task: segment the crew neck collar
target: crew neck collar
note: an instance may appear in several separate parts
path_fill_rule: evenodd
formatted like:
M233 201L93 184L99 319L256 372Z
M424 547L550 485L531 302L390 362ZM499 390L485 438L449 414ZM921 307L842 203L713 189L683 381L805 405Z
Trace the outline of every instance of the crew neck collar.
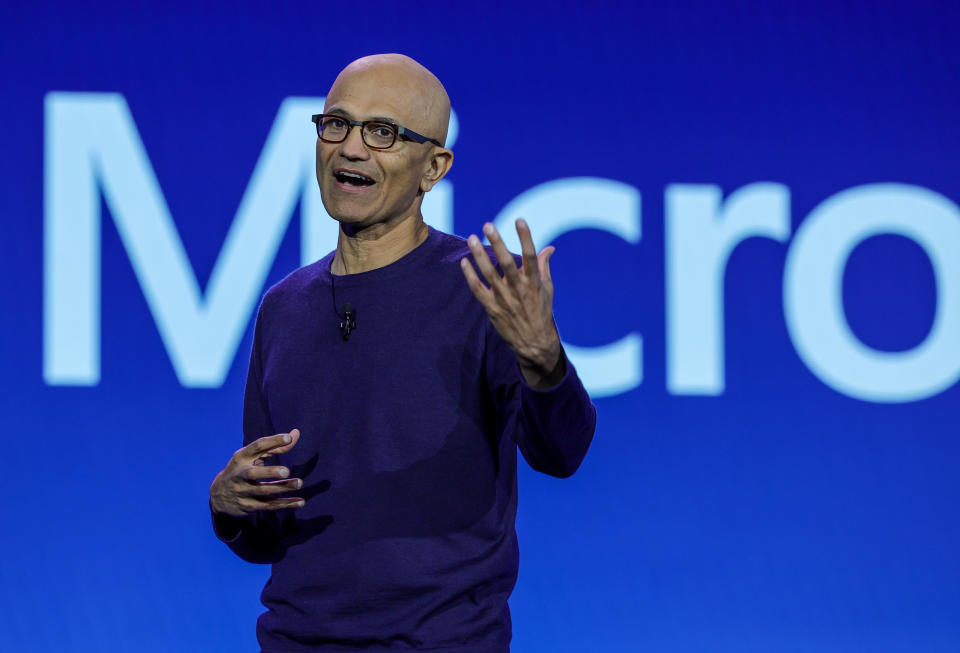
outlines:
M327 283L335 282L337 286L345 288L373 281L405 274L420 267L426 261L430 259L440 233L428 224L428 237L418 245L395 261L383 266L362 272L343 275L333 274L330 270L336 251L331 252L318 262L319 276Z

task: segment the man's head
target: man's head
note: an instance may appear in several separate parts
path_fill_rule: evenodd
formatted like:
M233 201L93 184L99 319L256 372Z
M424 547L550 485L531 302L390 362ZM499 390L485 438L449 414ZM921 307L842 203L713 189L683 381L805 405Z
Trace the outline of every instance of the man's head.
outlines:
M429 142L421 143L398 138L392 147L382 150L372 149L364 143L360 127L350 129L345 140L339 143L328 143L318 138L316 173L324 205L330 215L343 224L359 230L374 224L395 222L405 217L419 214L423 193L430 190L449 170L453 156L452 152ZM354 121L383 120L408 128L421 135L445 143L450 112L449 99L441 83L432 73L411 58L396 53L364 57L352 62L337 77L326 98L324 113L341 115ZM362 182L345 173L359 174L367 179Z

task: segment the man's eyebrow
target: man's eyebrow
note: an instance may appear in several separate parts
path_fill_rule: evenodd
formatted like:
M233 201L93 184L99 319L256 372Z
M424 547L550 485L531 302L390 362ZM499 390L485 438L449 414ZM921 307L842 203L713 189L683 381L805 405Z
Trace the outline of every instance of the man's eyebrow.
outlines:
M369 121L384 122L396 125L401 124L395 118L383 116L374 116L367 119ZM335 108L325 112L330 115L340 115L350 119L351 115L346 110L339 108Z

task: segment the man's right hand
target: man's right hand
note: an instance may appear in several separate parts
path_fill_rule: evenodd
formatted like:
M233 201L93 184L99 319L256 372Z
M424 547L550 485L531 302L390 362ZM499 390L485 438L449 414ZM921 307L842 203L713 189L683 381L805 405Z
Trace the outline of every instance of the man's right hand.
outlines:
M287 468L279 466L265 466L264 459L289 451L297 442L300 436L298 428L289 432L262 437L235 452L227 466L218 473L210 487L210 504L213 511L241 517L259 510L274 510L304 506L304 499L297 497L279 497L275 496L302 488L302 480L298 478L287 478L290 472Z

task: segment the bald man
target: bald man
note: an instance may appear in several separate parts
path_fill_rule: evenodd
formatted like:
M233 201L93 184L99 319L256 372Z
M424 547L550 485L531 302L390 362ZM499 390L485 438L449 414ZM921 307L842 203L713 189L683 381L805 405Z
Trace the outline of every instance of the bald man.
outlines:
M244 444L210 485L210 502L215 534L245 561L273 564L271 577L260 596L267 610L257 621L257 637L264 652L429 650L433 653L503 653L509 651L511 623L507 601L518 573L516 464L518 447L533 469L561 478L577 470L593 437L597 413L562 348L552 314L551 246L537 254L527 224L517 221L523 256L511 256L492 223L483 225L491 247L440 232L423 223L422 199L451 168L454 153L444 147L451 104L440 81L409 57L394 54L365 57L346 66L329 91L323 113L317 115L316 173L324 207L340 225L336 251L294 272L266 292L258 311L244 401Z

